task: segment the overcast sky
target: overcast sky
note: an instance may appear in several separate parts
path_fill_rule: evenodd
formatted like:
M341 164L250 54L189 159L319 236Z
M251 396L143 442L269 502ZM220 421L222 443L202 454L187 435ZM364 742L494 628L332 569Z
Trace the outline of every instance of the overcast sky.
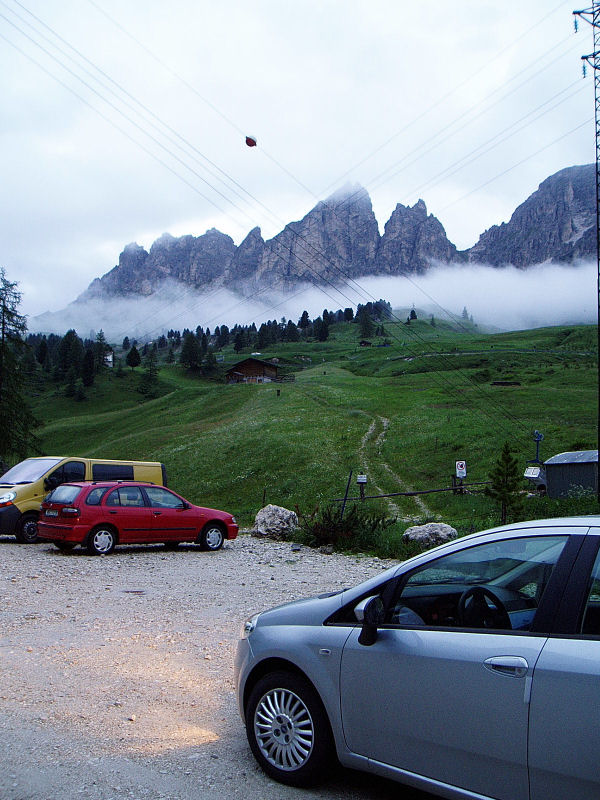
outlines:
M30 315L62 309L98 277L113 268L125 244L135 241L147 248L164 232L199 235L214 226L238 242L257 224L267 239L347 182L361 184L369 191L381 231L397 202L412 206L421 197L459 248L471 247L486 228L504 221L550 175L565 167L594 161L593 78L582 79L581 56L593 50L591 26L582 23L576 36L573 30L572 3L549 0L453 0L296 0L171 0L0 0L1 171L0 264L23 293L22 311ZM245 134L256 136L259 147L247 148Z

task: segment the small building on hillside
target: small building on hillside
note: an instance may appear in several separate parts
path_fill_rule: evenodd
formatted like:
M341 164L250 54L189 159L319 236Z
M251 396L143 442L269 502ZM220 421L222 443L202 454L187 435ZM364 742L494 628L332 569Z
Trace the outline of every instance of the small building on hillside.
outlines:
M597 491L598 483L598 450L564 452L556 455L544 462L547 495L552 498L566 497L571 493L581 489L591 491Z
M226 372L226 379L228 383L265 383L278 380L278 368L276 364L253 357L249 357L237 363Z

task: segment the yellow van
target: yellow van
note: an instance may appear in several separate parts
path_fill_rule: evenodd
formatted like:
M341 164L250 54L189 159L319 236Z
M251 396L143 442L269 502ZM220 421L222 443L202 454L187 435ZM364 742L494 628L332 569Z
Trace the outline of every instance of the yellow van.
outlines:
M16 465L0 477L0 534L15 535L19 542L30 543L37 541L37 522L41 504L48 492L65 482L88 480L133 480L153 483L167 486L166 467L159 462L123 461L73 457L54 457L46 456L26 459Z

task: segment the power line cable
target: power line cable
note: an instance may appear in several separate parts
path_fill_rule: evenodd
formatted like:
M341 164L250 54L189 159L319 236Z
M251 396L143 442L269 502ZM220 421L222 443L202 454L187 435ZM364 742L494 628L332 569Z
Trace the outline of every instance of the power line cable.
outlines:
M433 111L437 111L441 103L448 100L476 78L471 75L448 92L441 96L424 111L401 128L380 145L356 163L334 181L323 188L323 193L328 191L356 169L361 166L386 147L399 136ZM520 41L526 37L557 12L565 4L561 2L544 16L491 58L486 61L486 67L491 65Z

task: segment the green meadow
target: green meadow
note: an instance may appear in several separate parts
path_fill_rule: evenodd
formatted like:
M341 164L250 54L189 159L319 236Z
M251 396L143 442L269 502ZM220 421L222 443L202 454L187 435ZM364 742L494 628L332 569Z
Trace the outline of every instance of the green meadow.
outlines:
M160 364L159 381L151 400L137 391L143 369L104 370L82 400L64 397L64 389L48 380L39 381L33 406L42 424L39 433L43 453L160 461L166 464L170 486L194 502L222 508L234 513L243 526L250 526L262 503L275 503L307 514L343 497L351 470L350 496L357 496L356 476L360 470L368 475L367 496L449 488L456 460L466 460L469 484L485 481L506 440L523 467L535 456L533 430L543 431L542 460L565 450L597 448L597 331L595 326L554 327L507 333L483 333L474 326L417 320L408 325L385 322L385 337L373 337L371 347L360 347L358 326L349 322L331 325L328 341L279 344L260 354L263 359L279 358L280 373L295 380L259 385L227 385L221 376L228 367L250 355L249 350L236 354L230 346L218 353L221 377L208 379L188 374L179 365ZM498 512L484 495L475 491L460 495L444 492L366 500L372 510L398 519L396 530L404 530L411 521L443 520L465 533L498 522ZM595 497L560 501L528 497L524 512L527 518L597 511Z

